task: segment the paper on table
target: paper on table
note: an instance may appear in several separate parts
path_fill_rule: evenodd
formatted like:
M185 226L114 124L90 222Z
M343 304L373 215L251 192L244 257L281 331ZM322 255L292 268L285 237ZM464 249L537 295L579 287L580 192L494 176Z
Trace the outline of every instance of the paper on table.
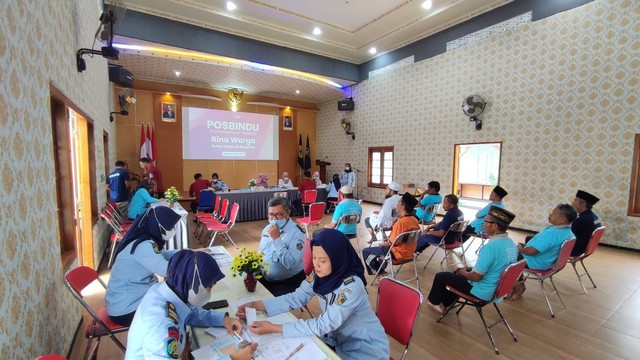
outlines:
M246 321L247 325L251 326L250 325L257 320L257 314L256 309L247 307L246 309L245 307Z
M260 345L255 355L266 360L277 360L287 359L288 355L299 345L302 343L303 345L302 349L294 354L289 360L323 360L328 358L314 342L310 337L297 337L293 338L284 338L279 341L272 342L266 345Z
M277 340L282 340L283 338L281 333L273 333L260 335L250 332L248 325L246 331L250 333L251 341L258 343L261 347L263 344L267 344ZM263 320L268 321L274 324L282 324L286 323L291 322L291 318L288 315L288 313L283 313Z
M217 338L221 338L229 335L225 327L210 327L204 330L206 332L213 336Z
M246 298L245 298L234 300L233 299L229 300L230 307L231 307L236 310L242 305L255 300L257 299L254 297L248 297Z

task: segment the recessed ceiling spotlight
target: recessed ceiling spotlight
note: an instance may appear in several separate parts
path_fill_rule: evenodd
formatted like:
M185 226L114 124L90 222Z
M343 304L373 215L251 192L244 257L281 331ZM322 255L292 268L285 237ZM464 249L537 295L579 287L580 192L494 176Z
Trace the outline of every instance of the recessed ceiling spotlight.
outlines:
M313 30L313 34L316 35L320 35L322 32L320 28L316 27Z
M296 94L300 94L300 90L296 90L295 92Z
M174 71L174 72L177 78L178 77L182 74L181 73L180 71Z
M226 4L227 10L232 11L236 9L237 7L233 2L229 1L228 0Z
M374 54L378 51L377 50L375 47L373 47L369 49L369 53Z
M423 2L421 6L425 9L429 10L430 8L431 10L432 4L432 0L427 0Z

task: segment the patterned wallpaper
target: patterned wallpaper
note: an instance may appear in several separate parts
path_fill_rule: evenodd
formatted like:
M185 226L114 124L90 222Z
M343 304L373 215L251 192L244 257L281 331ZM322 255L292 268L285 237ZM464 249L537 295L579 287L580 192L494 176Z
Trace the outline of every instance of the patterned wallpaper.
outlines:
M98 1L64 0L49 2L30 0L7 0L0 2L0 153L0 167L2 174L0 182L0 206L3 210L0 220L0 266L2 273L0 280L0 352L5 359L31 359L46 353L66 354L81 315L81 307L63 286L63 271L61 263L56 208L54 162L50 107L50 84L55 87L88 116L94 126L96 169L104 169L103 132L114 133L114 127L107 121L111 103L106 61L101 58L87 58L87 71L80 74L75 69L75 51L80 47L91 47L100 12ZM103 225L99 222L94 231L96 259L104 248ZM110 149L115 152L115 136L110 136ZM98 184L98 194L105 194L105 185Z
M441 181L443 194L451 192L454 143L503 141L500 184L510 192L504 202L517 216L513 226L536 230L546 225L548 212L559 202L570 202L578 188L591 191L602 199L594 208L608 228L603 242L640 250L640 219L626 216L633 149L634 134L640 132L637 110L640 100L640 2L632 0L598 0L581 7L497 34L472 44L367 80L349 90L355 101L354 112L337 112L335 100L323 103L318 118L318 155L331 161L330 173L339 171L347 160L363 171L358 178L358 194L366 200L382 202L382 190L366 188L367 148L371 146L395 146L395 181L423 185L431 180ZM484 122L482 131L477 131L461 111L462 100L470 94L479 94L489 103L482 117ZM342 118L350 120L357 139L345 136L340 124Z

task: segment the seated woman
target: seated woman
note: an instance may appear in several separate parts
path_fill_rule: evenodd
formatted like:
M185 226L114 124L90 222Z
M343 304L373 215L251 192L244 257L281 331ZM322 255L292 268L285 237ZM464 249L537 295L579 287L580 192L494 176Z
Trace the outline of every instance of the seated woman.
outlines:
M229 334L242 331L242 324L238 319L232 318L226 313L200 308L210 299L212 287L224 277L217 264L209 254L187 250L180 250L169 261L166 281L155 285L148 290L141 302L129 331L125 359L171 359L180 358L185 346L186 326L211 327L225 327ZM229 356L223 356L218 359L250 360L257 347L257 343L252 343L240 350L233 350Z
M459 291L487 301L491 301L503 270L511 264L517 261L518 250L513 241L506 232L508 226L515 217L512 213L497 206L492 206L484 220L483 227L490 240L480 250L477 261L473 269L469 271L463 268L459 269L455 273L447 272L439 272L434 278L432 287L428 296L428 305L441 315L446 308L454 304L459 297L445 288L448 284Z
M159 200L151 196L150 193L155 187L155 183L147 179L141 181L130 202L127 216L132 220L137 218L140 214L144 213L147 209L149 204L158 202Z
M166 241L171 239L176 234L175 226L181 217L171 209L165 206L158 206L149 209L142 215L137 218L115 250L114 263L106 291L105 300L108 314L114 322L126 326L130 325L139 303L149 288L158 282L155 275L166 276L168 261L175 252L170 250L163 250Z
M315 183L317 187L323 184L320 178L320 175L318 171L317 171L315 172L314 172L311 178Z
M338 192L339 190L342 186L340 182L339 176L338 174L334 174L331 182L329 182L326 188L327 193L328 192L327 196L326 207L325 213L329 214L330 204L331 206L330 201L338 201L338 196L339 196Z
M343 359L349 360L354 359L389 359L389 342L384 330L371 308L365 287L366 283L363 266L357 254L344 234L334 229L323 229L317 232L311 242L314 270L295 292L274 298L255 301L239 306L237 316L242 318L246 317L245 308L249 307L261 311L266 311L269 316L280 314L303 306L315 296L319 296L322 313L319 317L306 320L302 319L280 325L265 321L257 321L250 325L250 331L257 334L283 333L284 337L309 336L317 336L335 348L336 353Z
M287 172L283 172L282 174L282 178L278 180L278 188L287 189L294 189L295 187L293 184L292 180L289 178L289 174Z
M369 256L384 257L391 249L393 259L402 260L407 260L413 258L417 244L416 242L408 243L398 242L391 248L393 242L397 236L405 232L416 230L420 230L419 222L413 215L415 207L419 201L412 195L406 192L401 198L396 207L396 210L400 217L393 225L389 240L384 242L381 246L374 246L362 249L362 254L369 275L373 275L377 269L372 269L369 265ZM382 272L386 269L386 262L379 271Z
M259 173L261 174L258 174L258 177L256 181L256 186L261 186L264 188L268 188L268 184L267 179L268 181L268 175L263 173Z

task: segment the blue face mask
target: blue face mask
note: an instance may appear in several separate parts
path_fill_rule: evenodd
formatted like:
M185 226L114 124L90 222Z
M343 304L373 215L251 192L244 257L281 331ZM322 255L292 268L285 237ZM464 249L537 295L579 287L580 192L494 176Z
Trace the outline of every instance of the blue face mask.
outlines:
M289 219L284 219L278 220L274 219L270 219L269 222L269 224L274 225L276 225L281 229L285 226L288 220Z

